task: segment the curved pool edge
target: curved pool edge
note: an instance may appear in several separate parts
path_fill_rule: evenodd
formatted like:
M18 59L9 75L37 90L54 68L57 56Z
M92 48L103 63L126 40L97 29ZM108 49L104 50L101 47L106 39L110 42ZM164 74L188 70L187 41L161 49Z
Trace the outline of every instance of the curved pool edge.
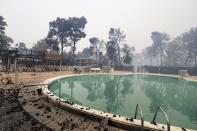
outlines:
M150 73L118 73L120 74L114 73L88 73L84 74L79 74L65 75L52 78L46 80L41 83L46 85L41 86L42 90L42 94L45 100L57 107L61 108L73 113L86 117L93 120L101 122L103 119L107 119L109 125L114 126L118 128L127 129L139 129L141 126L141 120L135 119L132 120L126 117L122 116L120 116L109 113L104 112L87 107L72 103L64 100L56 96L48 90L48 85L57 80L63 79L68 77L79 76L94 74L116 75L125 75L134 74L155 75L164 76L180 78L176 75L154 74ZM157 123L157 125L151 124L151 122L145 121L144 122L144 129L151 130L160 130L162 131L167 130L167 125ZM173 126L170 126L171 130L176 131L184 130L182 128ZM192 81L197 82L197 81L194 80L189 78L190 79L182 78L190 81ZM187 130L191 130L192 131L191 129L187 129Z

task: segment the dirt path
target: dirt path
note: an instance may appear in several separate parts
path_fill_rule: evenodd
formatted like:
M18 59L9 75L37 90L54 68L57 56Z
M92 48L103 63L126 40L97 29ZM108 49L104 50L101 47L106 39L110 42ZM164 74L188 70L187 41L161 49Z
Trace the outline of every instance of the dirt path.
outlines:
M37 84L47 79L58 76L65 75L73 74L73 72L71 71L62 71L60 72L27 72L19 73L19 81L25 83L29 83L27 82ZM14 78L14 73L10 73L9 75L4 73L0 73L1 74L0 77L1 78L6 76Z

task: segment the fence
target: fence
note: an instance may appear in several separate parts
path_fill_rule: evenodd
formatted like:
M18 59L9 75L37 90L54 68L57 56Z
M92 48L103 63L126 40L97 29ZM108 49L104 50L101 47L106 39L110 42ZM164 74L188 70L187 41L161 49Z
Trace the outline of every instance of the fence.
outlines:
M181 70L187 70L189 74L190 75L197 76L197 67L174 67L158 66L140 66L142 67L137 67L137 71L140 72L158 73L165 74L174 74L178 75L180 69ZM117 71L134 71L135 67L133 66L123 67L125 66L118 66L114 68Z
M155 73L168 74L174 74L178 75L180 69L181 70L187 70L190 76L191 75L195 75L196 77L197 73L197 67L172 67L158 66L157 67L153 66L143 66L143 67L147 72L151 73Z

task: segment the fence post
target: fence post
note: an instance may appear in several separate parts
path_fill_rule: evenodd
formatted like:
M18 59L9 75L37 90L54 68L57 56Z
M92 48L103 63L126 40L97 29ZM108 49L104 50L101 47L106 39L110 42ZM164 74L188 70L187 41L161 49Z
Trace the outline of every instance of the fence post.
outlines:
M19 86L18 85L18 70L17 61L17 57L15 57L15 63L14 61L15 71L15 87Z

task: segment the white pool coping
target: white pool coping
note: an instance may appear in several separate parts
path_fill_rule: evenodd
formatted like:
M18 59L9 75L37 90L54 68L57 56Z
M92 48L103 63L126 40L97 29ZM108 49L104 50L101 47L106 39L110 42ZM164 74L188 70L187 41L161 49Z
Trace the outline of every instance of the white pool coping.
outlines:
M80 112L86 113L86 114L95 116L99 117L103 117L123 124L137 127L141 127L141 120L135 119L133 119L133 121L128 120L128 118L123 116L118 116L117 114L115 118L113 114L97 110L87 107L76 104L75 103L71 104L65 102L65 100L58 97L51 93L48 88L48 85L57 80L67 78L67 77L80 76L93 74L97 74L114 75L125 75L134 74L153 75L164 76L180 78L179 77L178 75L169 75L161 74L143 73L118 73L120 74L114 73L86 73L84 74L79 74L65 75L52 78L46 80L41 83L42 84L46 84L41 87L42 89L42 93L45 99L46 99L51 103L56 106L60 107L64 109L68 108L71 110L76 110ZM157 126L147 121L144 121L144 128L154 129L156 130L167 131L167 125L157 123ZM171 124L170 129L171 127L171 131L182 131L182 128L173 126ZM182 78L185 79L189 81L197 82L197 80L189 79L191 78L184 78L186 77ZM193 131L194 130L188 129L185 130L189 131ZM164 129L162 128L163 126L164 128Z

